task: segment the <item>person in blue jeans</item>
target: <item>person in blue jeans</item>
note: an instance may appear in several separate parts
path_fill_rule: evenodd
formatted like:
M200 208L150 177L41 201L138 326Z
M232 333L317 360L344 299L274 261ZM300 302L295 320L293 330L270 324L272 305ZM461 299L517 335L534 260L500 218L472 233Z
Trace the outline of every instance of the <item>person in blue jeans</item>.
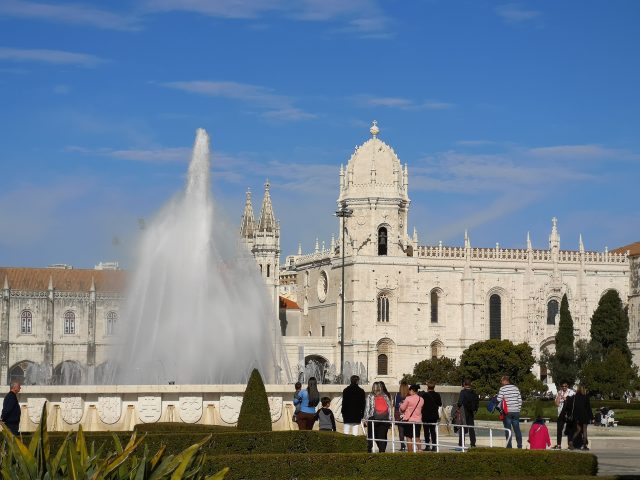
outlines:
M498 405L502 405L503 398L506 404L506 413L504 413L503 425L507 430L512 430L516 438L517 448L522 449L522 435L519 424L521 405L522 407L522 399L520 391L515 385L511 384L509 376L504 376L500 379L502 385L498 393L497 398ZM509 436L509 432L505 432L505 436L508 440L507 444L507 448L512 448L512 442Z

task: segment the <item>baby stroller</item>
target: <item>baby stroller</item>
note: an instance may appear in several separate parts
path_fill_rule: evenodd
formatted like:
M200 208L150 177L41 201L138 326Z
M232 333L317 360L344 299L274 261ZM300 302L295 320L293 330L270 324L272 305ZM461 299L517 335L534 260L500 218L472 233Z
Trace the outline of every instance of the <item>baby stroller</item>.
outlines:
M601 426L607 427L611 427L615 426L615 415L614 410L610 409L606 412L607 413L602 415L601 420Z

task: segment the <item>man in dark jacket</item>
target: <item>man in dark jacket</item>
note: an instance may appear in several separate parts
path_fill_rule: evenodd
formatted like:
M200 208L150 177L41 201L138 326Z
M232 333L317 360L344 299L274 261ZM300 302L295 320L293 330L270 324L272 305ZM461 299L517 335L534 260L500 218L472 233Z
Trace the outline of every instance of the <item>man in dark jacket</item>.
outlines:
M465 379L463 383L463 388L460 393L458 401L458 405L464 409L465 425L474 426L474 417L479 407L479 399L472 387L470 379ZM466 435L465 429L468 431L470 440L470 446L475 448L476 444L475 428L466 428L464 427L459 429L459 446L462 446L462 440L464 435Z
M420 392L419 394L424 400L422 411L422 420L424 424L424 433L426 445L424 449L426 451L437 451L437 440L436 433L437 425L435 425L439 420L439 409L442 405L441 395L435 391L435 382L431 381L427 381L427 392Z
M19 431L19 426L21 415L21 411L17 396L21 389L21 385L17 382L12 382L10 386L10 392L4 397L3 407L0 418L1 420L14 435L18 435Z
M364 390L358 386L359 378L356 374L351 377L351 384L343 390L341 410L344 424L344 434L358 435L358 428L363 418L365 409L366 397Z

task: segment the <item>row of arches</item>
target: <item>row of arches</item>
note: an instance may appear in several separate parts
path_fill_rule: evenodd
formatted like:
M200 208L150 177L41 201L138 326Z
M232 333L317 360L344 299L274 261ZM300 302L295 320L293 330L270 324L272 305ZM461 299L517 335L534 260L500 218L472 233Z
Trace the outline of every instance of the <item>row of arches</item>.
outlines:
M31 309L23 309L20 314L20 335L29 335L33 334L34 320L34 315ZM63 324L62 326L64 335L73 335L77 334L77 317L75 312L71 310L66 310L63 315ZM118 319L118 313L114 311L108 311L105 316L105 335L114 335L116 326Z

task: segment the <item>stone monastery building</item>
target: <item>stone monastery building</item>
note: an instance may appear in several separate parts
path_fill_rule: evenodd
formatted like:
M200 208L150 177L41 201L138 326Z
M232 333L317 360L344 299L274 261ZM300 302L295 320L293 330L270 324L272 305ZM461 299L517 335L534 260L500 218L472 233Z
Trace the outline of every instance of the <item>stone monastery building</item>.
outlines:
M344 349L345 375L359 365L370 377L394 383L423 359L444 356L458 358L471 343L495 337L530 344L536 358L544 348L553 349L561 298L567 293L577 338L589 338L590 318L604 292L614 288L629 307L630 327L629 344L637 364L640 356L640 242L609 252L586 252L580 238L578 250L562 250L556 218L552 220L548 250L533 249L529 240L525 249L475 247L466 233L463 247L420 245L416 231L408 235L410 198L408 165L402 165L393 149L378 137L379 130L374 121L369 139L355 150L345 167L340 167L337 205L347 215L338 219L340 236L327 249L316 246L314 253L291 255L280 265L280 233L267 183L259 219L255 220L249 192L240 227L240 237L256 259L279 318L285 349L293 370L311 360L336 366L340 364L342 309L344 303ZM91 383L98 378L124 301L125 272L104 265L92 270L60 268L0 268L0 383L12 380L59 382L63 376L72 383ZM538 368L536 372L544 381L548 375ZM342 286L343 262L345 282Z

